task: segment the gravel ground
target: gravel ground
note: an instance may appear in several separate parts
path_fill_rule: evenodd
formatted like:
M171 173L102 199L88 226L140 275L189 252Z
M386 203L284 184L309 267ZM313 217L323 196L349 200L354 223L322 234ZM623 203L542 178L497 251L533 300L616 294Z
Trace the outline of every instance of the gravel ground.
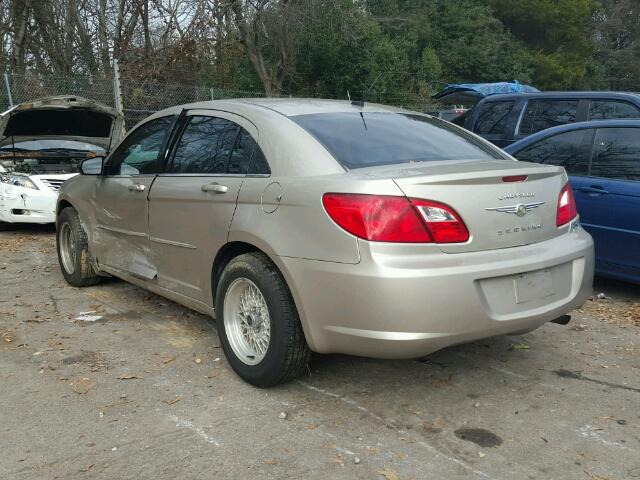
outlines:
M227 366L211 319L125 283L113 280L85 290L66 286L58 269L51 227L10 227L0 233L0 479L129 479L253 478L366 479L640 479L640 292L636 286L597 281L596 297L575 313L569 326L549 324L525 336L495 338L443 350L420 361L383 361L341 356L317 356L301 379L270 390L260 390L241 382Z

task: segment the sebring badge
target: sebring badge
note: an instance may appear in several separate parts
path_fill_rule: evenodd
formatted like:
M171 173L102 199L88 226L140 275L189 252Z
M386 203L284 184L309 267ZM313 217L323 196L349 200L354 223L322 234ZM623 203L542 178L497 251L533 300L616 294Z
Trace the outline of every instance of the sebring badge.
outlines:
M495 211L505 213L510 213L515 214L520 217L525 216L529 211L534 209L544 204L546 202L531 202L533 203L522 204L518 204L509 206L489 208L485 208L485 210L490 211Z

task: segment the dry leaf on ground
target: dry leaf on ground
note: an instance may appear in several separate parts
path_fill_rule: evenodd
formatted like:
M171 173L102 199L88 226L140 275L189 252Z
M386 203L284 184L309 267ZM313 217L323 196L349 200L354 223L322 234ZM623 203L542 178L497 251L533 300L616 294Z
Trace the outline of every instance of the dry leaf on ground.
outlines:
M453 376L451 373L449 376L445 378L441 378L433 379L431 382L432 386L439 388L448 387L446 386L451 386L454 384L453 380Z
M80 378L82 379L72 380L69 384L71 388L75 393L82 394L86 394L95 387L95 382L88 378Z
M377 472L388 480L399 480L399 477L397 473L393 470L388 467L385 466L385 468Z

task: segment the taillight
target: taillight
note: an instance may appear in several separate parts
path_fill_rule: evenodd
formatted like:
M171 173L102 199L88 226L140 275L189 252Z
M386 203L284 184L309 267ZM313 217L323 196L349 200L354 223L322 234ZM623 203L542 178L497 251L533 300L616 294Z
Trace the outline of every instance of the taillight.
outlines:
M323 196L323 206L331 218L346 231L358 237L371 241L405 243L452 243L467 242L469 235L466 226L456 212L449 206L432 201L395 196L334 193L328 193Z
M410 199L412 204L421 214L422 218L426 224L427 229L436 243L461 243L466 242L469 238L469 233L463 221L455 211L450 207L444 204L428 200L414 199Z
M568 182L561 190L558 199L556 221L556 225L559 227L568 223L577 216L577 209L572 189Z

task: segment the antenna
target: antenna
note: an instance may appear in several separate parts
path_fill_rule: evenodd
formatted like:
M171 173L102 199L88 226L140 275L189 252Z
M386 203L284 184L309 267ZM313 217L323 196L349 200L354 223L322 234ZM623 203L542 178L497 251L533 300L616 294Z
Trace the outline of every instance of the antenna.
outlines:
M360 115L364 126L365 130L368 130L364 117L362 112L359 112Z

